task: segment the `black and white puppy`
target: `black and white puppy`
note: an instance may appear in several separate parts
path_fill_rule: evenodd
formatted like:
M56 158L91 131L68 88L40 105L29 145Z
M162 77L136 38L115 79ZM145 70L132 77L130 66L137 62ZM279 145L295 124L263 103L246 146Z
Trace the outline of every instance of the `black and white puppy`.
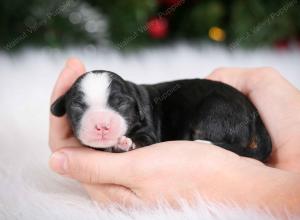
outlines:
M201 79L180 80L149 85L138 85L123 79L118 75L110 71L97 70L85 74L78 78L66 94L56 100L51 107L51 113L57 116L67 115L75 135L80 141L84 145L94 148L126 151L164 141L175 140L205 140L243 156L255 158L262 161L266 160L271 152L272 146L270 137L255 107L242 93L230 86L219 82Z

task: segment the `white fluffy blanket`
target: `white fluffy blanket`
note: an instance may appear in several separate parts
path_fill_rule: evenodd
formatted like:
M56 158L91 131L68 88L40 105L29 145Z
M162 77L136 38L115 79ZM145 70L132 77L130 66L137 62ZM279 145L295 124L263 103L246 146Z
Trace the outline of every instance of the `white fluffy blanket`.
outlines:
M181 44L175 46L128 54L121 54L110 49L96 49L92 47L61 50L37 49L28 49L16 54L8 55L0 52L0 193L0 219L125 219L250 219L273 219L269 212L261 213L199 201L196 207L184 206L182 211L176 211L164 206L154 210L122 210L115 208L107 209L98 207L90 200L79 184L71 180L63 178L51 172L48 167L48 159L50 155L47 138L48 130L49 97L55 81L67 57L74 56L81 58L86 65L88 70L97 69L105 69L117 72L127 79L140 83L148 83L174 79L193 77L203 77L215 68L221 66L271 66L279 70L295 85L300 87L300 49L285 51L262 50L252 51L229 51L223 48L209 46L197 47Z

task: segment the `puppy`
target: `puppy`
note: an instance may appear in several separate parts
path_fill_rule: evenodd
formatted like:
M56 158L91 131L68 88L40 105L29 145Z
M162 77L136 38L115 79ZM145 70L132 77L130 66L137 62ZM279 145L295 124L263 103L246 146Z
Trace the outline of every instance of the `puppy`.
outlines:
M242 93L230 86L219 82L201 79L180 80L149 85L138 85L123 79L118 75L110 71L96 70L82 75L65 94L56 100L51 107L52 114L59 117L66 113L75 135L83 145L98 149L105 149L113 152L126 151L164 141L177 140L202 140L207 141L243 156L250 157L260 160L265 161L271 152L272 146L270 137L255 107Z

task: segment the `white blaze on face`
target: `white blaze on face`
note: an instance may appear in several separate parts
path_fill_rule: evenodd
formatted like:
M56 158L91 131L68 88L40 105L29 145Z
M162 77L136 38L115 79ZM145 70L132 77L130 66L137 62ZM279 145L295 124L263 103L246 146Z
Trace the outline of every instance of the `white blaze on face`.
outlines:
M110 90L109 88L111 81L110 76L106 73L97 73L99 74L93 73L89 73L82 79L80 88L81 90L84 94L84 100L89 106L101 108L106 108L107 106L107 102Z
M111 109L108 105L108 100L110 93L110 89L111 77L106 73L94 73L90 72L84 77L80 83L80 89L84 94L84 101L87 105L87 109L84 113L81 120L80 124L79 133L79 138L83 144L96 148L103 148L115 146L117 143L119 138L125 134L127 130L127 126L126 122L122 116L117 112Z

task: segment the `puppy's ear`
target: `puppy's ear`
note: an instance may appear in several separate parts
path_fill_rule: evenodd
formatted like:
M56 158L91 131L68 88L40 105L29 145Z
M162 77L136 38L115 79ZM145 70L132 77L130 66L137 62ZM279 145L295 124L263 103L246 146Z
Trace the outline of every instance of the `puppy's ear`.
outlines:
M126 81L127 83L126 85L128 86L131 96L133 97L136 103L136 105L138 112L140 120L143 121L145 118L145 109L141 100L142 100L142 97L146 95L144 94L143 96L143 91L135 84L128 81Z
M141 102L139 98L137 98L136 101L139 114L140 119L142 122L145 118L145 114L144 109Z
M51 110L50 108L52 114L58 117L59 117L63 116L66 112L65 103L65 95L64 95L60 97L55 101L54 102L51 106Z

